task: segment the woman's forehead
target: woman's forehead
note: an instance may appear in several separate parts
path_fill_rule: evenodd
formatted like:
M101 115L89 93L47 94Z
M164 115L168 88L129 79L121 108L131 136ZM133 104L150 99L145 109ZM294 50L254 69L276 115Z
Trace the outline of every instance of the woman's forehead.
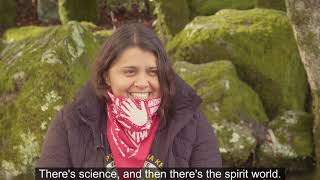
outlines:
M153 67L157 67L157 59L155 55L151 52L137 47L131 47L133 48L129 48L122 52L115 62L114 65L123 66L128 66L126 67L133 66L140 66Z

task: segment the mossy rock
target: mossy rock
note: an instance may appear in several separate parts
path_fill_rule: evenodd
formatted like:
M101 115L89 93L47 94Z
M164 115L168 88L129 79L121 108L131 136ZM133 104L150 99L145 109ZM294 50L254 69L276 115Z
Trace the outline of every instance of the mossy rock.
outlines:
M243 10L250 9L254 8L256 4L256 0L188 0L188 5L189 3L190 10L192 13L191 17L200 16L205 16L212 15L219 11L219 10L226 9L236 9Z
M86 28L91 31L95 31L98 27L97 25L92 22L85 21L81 21L80 24L82 26Z
M44 27L45 26L25 26L23 27L15 28L11 28L5 31L3 35L4 40L9 43L11 42L18 41L29 38L35 37L41 35L41 33L43 33L51 29L53 27L48 26Z
M60 21L64 24L68 22L73 20L76 21L82 21L97 22L98 20L98 1L100 0L59 0L59 13Z
M203 63L223 59L230 59L236 67L240 77L252 87L259 95L270 119L279 113L288 110L298 110L303 111L308 89L307 77L304 69L292 31L291 26L285 13L281 11L266 9L254 9L252 10L223 10L212 16L207 16L197 17L191 22L167 44L166 48L172 60L177 61L187 61L193 63Z
M156 31L158 34L161 40L165 43L169 41L174 35L184 28L185 25L189 22L189 18L190 14L187 2L186 0L155 0L155 8L154 12L157 17L156 22Z
M99 44L103 45L101 44L105 43L106 40L113 34L113 30L99 30L101 31L97 31L93 33L93 34L99 43Z
M0 55L0 153L0 174L8 175L18 175L28 171L33 172L34 164L39 155L44 137L51 120L57 111L61 109L64 105L72 100L76 91L90 78L90 66L93 62L99 45L92 34L76 22L71 22L63 26L57 26L40 36L8 44Z
M0 0L0 32L9 27L11 27L15 25L16 13L16 1L12 0Z
M254 136L254 131L246 124L241 124L243 123L238 124L232 122L224 121L217 123L213 123L212 127L215 129L215 133L217 137L219 146L219 150L221 154L223 167L240 167L244 166L250 162L250 157L255 154L255 150L257 146L258 141Z
M219 144L220 150L223 160L223 164L226 166L240 166L244 164L255 150L257 142L255 133L259 131L259 127L263 128L268 123L268 119L258 96L252 89L238 78L235 68L230 61L220 61L202 64L191 64L183 61L174 63L174 68L179 76L195 89L197 93L202 97L203 101L201 109L215 129Z
M268 140L263 143L260 147L257 154L257 159L256 166L261 167L284 167L290 171L299 171L306 170L310 169L313 165L312 159L313 155L312 127L313 126L312 115L304 112L294 111L287 111L277 117L269 124L269 128L267 136Z
M256 7L261 8L274 9L279 10L286 11L286 7L285 0L255 0L257 1L256 3Z

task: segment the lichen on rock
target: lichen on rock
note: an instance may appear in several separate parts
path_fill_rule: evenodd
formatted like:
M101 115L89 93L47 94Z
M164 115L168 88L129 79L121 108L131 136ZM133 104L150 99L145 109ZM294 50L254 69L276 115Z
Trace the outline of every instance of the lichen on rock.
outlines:
M255 165L259 167L286 167L287 170L292 171L298 171L307 170L313 166L313 154L312 127L312 115L305 112L293 111L287 111L280 115L270 122L268 131L267 136L267 140L262 144L258 150L257 156L257 160Z
M249 160L250 156L254 155L257 144L257 140L253 135L253 130L246 124L237 123L229 122L227 120L211 124L214 127L216 136L217 136L219 147L220 152L222 156L224 166L227 167L243 166Z

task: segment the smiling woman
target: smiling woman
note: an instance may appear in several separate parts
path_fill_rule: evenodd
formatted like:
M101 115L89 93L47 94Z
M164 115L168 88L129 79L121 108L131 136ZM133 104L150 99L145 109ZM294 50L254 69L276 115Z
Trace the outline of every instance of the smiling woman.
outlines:
M221 159L214 130L207 120L199 110L201 99L188 85L175 74L171 66L170 61L161 42L152 30L140 24L123 24L104 44L94 66L92 79L81 89L73 103L67 105L60 111L48 130L38 167L94 167L121 168L141 168L146 167L150 168L179 167L221 167Z

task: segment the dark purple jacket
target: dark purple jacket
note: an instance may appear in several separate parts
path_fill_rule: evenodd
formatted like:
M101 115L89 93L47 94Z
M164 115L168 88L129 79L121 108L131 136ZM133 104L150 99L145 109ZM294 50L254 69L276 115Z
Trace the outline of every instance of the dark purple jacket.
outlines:
M106 163L106 154L111 154L106 136L106 121L105 102L98 99L91 84L87 83L79 92L74 102L65 106L60 112L58 112L47 133L40 158L37 167L105 167ZM176 82L177 92L174 100L175 112L173 117L166 125L161 122L152 145L150 152L152 154L163 163L160 167L221 167L222 165L220 154L213 128L203 114L197 111L202 99L181 79L177 78Z

